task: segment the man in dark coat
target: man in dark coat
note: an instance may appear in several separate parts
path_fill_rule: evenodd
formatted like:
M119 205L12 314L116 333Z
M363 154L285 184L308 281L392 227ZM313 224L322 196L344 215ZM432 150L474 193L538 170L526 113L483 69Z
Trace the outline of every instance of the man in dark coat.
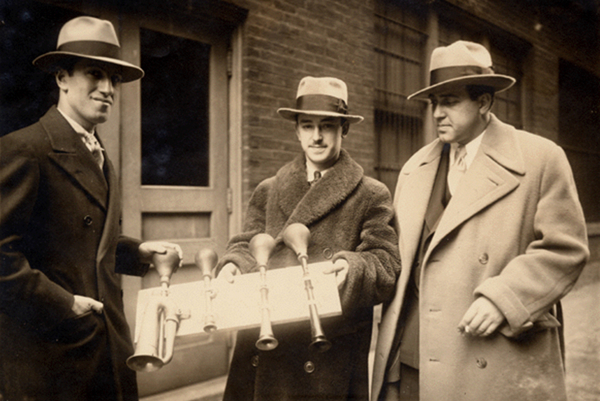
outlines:
M136 374L126 367L125 359L133 353L129 330L124 314L119 273L144 275L153 253L182 252L178 245L159 242L142 242L120 236L120 207L119 184L113 166L102 148L95 131L96 125L105 122L109 115L121 82L137 80L144 76L141 69L117 58L119 44L112 23L89 17L80 17L67 22L61 30L56 51L44 54L34 61L35 65L54 74L59 88L59 101L35 124L0 138L0 339L0 399L13 401L32 400L137 400Z
M278 109L280 115L296 122L296 132L304 152L279 170L277 174L259 184L250 200L243 233L232 238L218 266L222 268L219 278L231 281L235 274L257 271L256 262L248 250L249 241L258 233L266 233L275 238L277 244L269 262L269 269L298 265L297 256L282 242L281 234L292 223L302 223L309 228L311 237L308 249L309 263L330 260L334 262L343 312L341 317L322 319L323 331L332 344L332 348L323 353L310 350L311 334L309 321L274 326L272 331L280 344L274 350L260 351L254 346L259 334L258 328L239 332L225 392L224 400L287 400L310 399L345 400L368 400L368 358L374 306L390 298L400 268L390 193L382 183L363 175L363 170L340 145L351 124L362 121L362 117L347 114L347 87L340 79L305 77L299 84L296 109Z

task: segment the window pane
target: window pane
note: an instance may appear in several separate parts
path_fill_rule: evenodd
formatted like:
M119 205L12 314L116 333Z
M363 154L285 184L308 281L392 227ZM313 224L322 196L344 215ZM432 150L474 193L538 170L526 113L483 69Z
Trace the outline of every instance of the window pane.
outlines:
M146 74L142 81L142 185L209 186L208 94L210 45L141 28L140 32L141 48L141 64Z
M375 49L377 70L375 88L375 128L378 141L377 178L386 184L393 194L400 168L422 144L423 119L426 109L426 103L418 101L407 101L407 96L422 88L424 80L424 50L427 37L424 31L426 19L423 8L416 2L404 0L399 3L376 1L375 14L376 44Z

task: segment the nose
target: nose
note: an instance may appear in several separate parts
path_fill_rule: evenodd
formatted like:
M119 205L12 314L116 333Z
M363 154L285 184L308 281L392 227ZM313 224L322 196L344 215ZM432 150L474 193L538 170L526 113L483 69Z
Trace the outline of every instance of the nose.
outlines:
M111 79L107 77L105 77L99 81L98 87L100 92L107 96L114 94L114 86Z
M440 119L444 117L444 114L442 108L437 105L432 105L432 114L434 119Z
M320 127L316 126L313 131L311 140L312 139L314 142L318 142L321 141L323 137L322 134Z

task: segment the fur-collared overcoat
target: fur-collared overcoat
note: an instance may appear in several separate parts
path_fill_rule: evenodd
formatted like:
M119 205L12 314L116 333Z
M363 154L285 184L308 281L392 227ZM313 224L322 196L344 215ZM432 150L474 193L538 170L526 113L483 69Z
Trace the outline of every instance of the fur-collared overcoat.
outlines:
M397 275L400 269L397 246L397 236L393 227L393 212L390 193L382 183L363 175L363 170L343 149L337 163L312 188L308 185L304 153L299 155L295 160L281 168L277 174L259 184L250 200L243 234L233 237L219 266L232 261L245 273L257 271L256 262L247 249L249 241L256 234L266 232L278 241L269 263L270 269L298 265L296 254L281 241L282 231L291 223L302 223L310 229L311 237L308 249L309 263L342 257L349 261L349 271L346 282L340 290L343 317L323 319L323 330L333 346L325 353L312 353L308 348L311 339L309 322L273 326L273 332L280 345L272 351L258 351L255 346L259 329L239 332L225 394L225 400L289 400L293 399L368 400L368 383L367 362L372 324L373 306L389 299L392 295Z
M119 236L120 206L118 181L110 161L106 159L104 175L79 137L60 113L53 106L37 123L0 138L0 340L0 391L6 400L137 400L136 374L126 367L125 361L133 352L129 329L124 317L119 273L142 275L148 267L138 263L138 242ZM91 313L76 317L71 310L74 294L91 297L104 303L102 315Z
M586 226L570 167L562 149L547 139L522 131L501 122L493 114L479 150L444 212L422 262L419 293L420 325L420 399L424 401L452 400L461 401L566 400L563 363L560 347L559 322L549 312L574 285L588 257ZM405 165L400 174L394 200L398 221L401 258L405 267L414 262L429 198L439 163L443 144L436 140L415 154ZM385 372L394 337L398 332L398 320L410 275L410 269L402 269L394 300L386 307L380 328L373 376L373 399L377 399L385 383L399 380ZM457 329L459 322L477 296L486 296L503 312L506 322L497 333L485 338L462 336Z

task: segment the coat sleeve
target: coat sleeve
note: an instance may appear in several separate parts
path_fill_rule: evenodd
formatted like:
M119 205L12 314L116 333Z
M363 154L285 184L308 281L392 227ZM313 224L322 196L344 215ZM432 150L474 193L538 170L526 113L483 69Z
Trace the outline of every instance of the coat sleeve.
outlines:
M533 221L535 238L528 246L525 253L511 260L500 275L487 279L475 291L475 296L483 295L493 301L506 317L508 324L501 332L508 336L516 336L525 331L534 327L534 323L548 313L552 306L571 290L589 257L585 220L578 198L574 180L564 151L559 146L552 146L541 175L538 201Z
M248 245L251 239L257 234L265 232L266 222L266 209L267 201L271 179L267 179L259 184L253 193L250 199L244 224L243 232L232 237L227 246L226 252L218 262L216 270L218 274L224 265L228 263L233 263L239 268L242 273L249 273L256 265L256 261L249 251Z
M7 137L0 141L1 156L0 161L0 309L2 313L40 330L49 329L70 315L74 299L73 295L52 281L40 271L32 268L22 251L23 240L37 197L40 178L38 163L33 156L29 157L26 144L21 149L8 143Z
M340 291L340 296L343 310L348 311L361 308L369 308L380 303L389 301L393 296L396 282L401 267L398 249L398 239L394 226L394 213L389 190L383 185L383 184L373 186L369 195L370 202L363 219L360 235L360 242L354 251L342 251L337 253L333 259L344 258L349 262L349 269L347 278Z
M141 242L139 240L124 236L120 236L117 246L116 253L116 258L115 269L116 273L137 276L144 276L149 269L149 264L141 263L139 259L139 246Z

